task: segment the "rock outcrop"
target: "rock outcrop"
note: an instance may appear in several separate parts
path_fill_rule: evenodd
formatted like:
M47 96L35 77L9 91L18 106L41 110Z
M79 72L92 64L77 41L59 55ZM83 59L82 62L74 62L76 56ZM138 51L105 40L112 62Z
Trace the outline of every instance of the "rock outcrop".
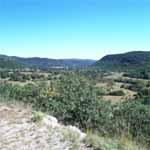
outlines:
M89 148L87 148L83 142L83 140L86 136L86 134L80 131L77 127L71 126L66 126L59 124L56 118L48 115L43 114L39 118L34 121L33 120L35 114L32 113L32 109L18 106L8 106L0 105L0 150L79 150L89 150Z

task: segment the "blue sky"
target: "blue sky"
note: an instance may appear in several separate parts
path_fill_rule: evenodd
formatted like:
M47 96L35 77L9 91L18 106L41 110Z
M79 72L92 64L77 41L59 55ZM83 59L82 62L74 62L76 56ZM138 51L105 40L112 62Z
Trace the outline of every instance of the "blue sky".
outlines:
M36 56L54 58L87 58L98 59L106 54L115 53L119 53L134 50L150 50L150 0L0 0L0 53L4 54L28 57Z

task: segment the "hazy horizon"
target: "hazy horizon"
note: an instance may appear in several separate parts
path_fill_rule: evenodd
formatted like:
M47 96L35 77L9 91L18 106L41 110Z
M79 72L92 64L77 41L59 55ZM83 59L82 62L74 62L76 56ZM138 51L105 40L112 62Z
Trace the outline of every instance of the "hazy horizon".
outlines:
M88 58L82 58L70 57L56 58L51 57L47 57L35 56L37 55L33 56L24 56L20 55L22 56L16 55L12 55L1 53L0 54L0 55L4 55L12 57L16 57L27 58L44 58L48 59L46 58L51 59L75 59L79 60L77 59L82 60L90 60L97 61L103 58L104 56L118 54L122 54L130 52L142 52L142 51L143 50L134 50L132 51L128 51L117 53L110 53L106 54L98 59ZM143 52L150 52L150 51L143 51Z
M150 1L146 0L126 0L122 1L118 0L108 0L104 1L96 0L46 0L0 0L0 22L1 26L0 31L0 54L12 56L29 57L37 57L59 59L68 58L91 59L98 60L108 54L114 54L141 50L146 51L150 50L149 42L150 38L150 32L149 28L150 22Z

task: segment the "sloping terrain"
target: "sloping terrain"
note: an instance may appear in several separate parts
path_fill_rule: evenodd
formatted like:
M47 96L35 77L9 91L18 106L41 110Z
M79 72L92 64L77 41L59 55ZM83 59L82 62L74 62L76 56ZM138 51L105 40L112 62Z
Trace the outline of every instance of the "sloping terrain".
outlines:
M21 63L11 60L1 60L0 58L0 68L5 69L15 69L24 67L25 66Z
M82 140L86 135L80 131L80 130L75 127L71 126L64 126L58 123L56 118L40 113L32 113L32 110L28 108L10 106L0 105L0 119L1 117L0 124L0 150L72 150L78 149L83 150L88 150L82 142Z
M99 61L103 62L107 62L107 61L115 63L126 64L134 64L138 65L136 64L141 64L145 63L150 62L150 52L138 51L133 51L135 52L130 52L122 54L110 55L108 55L104 57Z
M4 104L0 103L0 150L147 150L147 149L139 145L135 142L124 137L112 138L99 136L90 132L86 134L82 132L74 126L65 126L59 123L56 118L39 112L32 112L31 108L16 104Z
M133 51L131 52L120 54L107 55L105 56L94 64L94 66L101 67L102 69L117 70L121 70L125 69L126 70L131 69L135 69L136 67L136 69L144 67L141 65L143 65L148 68L150 63L150 52L148 51Z

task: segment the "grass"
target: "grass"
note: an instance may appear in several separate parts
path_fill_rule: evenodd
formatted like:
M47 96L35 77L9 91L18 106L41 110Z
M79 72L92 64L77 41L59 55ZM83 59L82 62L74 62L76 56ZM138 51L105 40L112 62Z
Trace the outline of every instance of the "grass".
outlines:
M63 135L63 140L65 140L66 142L66 140L71 142L72 143L71 150L79 150L80 141L79 140L79 134L71 131L66 128L63 129L62 127L62 131L61 131Z
M111 101L112 103L116 103L124 101L128 98L129 99L130 97L130 99L134 98L134 96L136 93L137 92L127 89L121 87L122 85L126 85L128 83L119 82L117 82L114 80L120 78L118 77L122 77L122 80L123 79L125 78L123 77L122 76L122 73L118 74L120 73L112 73L112 75L110 76L104 77L108 80L105 80L102 82L97 83L96 86L97 87L104 89L106 92L107 90L107 94L105 95L104 93L103 98L103 99L107 101ZM115 91L122 91L122 95L116 95L108 94L112 92L117 92Z
M31 120L36 123L39 122L41 122L44 116L44 114L40 112L33 112L33 116L32 116Z
M94 150L147 150L147 149L143 147L145 146L139 145L135 142L133 141L131 137L128 137L124 136L116 138L102 137L100 135L92 133L93 132L88 132L87 136L85 140L86 145L89 145L87 146L93 147Z
M80 150L81 140L80 142L78 133L73 132L68 129L67 127L62 125L62 126L51 128L49 128L49 135L50 139L49 139L50 141L53 140L54 136L57 140L58 137L59 140L58 141L61 143L65 143L65 146L67 150L69 146L69 150Z

